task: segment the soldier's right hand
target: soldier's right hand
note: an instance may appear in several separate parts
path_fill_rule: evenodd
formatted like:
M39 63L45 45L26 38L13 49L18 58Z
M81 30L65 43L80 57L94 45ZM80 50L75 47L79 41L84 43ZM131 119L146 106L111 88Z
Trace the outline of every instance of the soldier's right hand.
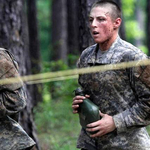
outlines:
M78 113L79 104L81 104L85 98L84 96L75 96L73 99L72 107L74 115L76 113Z

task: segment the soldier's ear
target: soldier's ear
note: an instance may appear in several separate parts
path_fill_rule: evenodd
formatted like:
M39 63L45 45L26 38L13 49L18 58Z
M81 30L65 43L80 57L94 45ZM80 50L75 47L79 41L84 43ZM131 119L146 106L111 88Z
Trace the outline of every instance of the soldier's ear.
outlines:
M114 22L114 29L118 29L120 27L122 20L121 18L117 18Z

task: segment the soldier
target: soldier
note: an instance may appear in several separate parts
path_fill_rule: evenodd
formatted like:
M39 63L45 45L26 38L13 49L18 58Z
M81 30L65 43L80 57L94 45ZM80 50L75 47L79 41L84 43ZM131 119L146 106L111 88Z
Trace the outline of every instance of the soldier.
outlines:
M150 66L142 66L140 67L135 67L127 69L113 70L103 72L99 72L88 74L84 74L79 76L79 83L89 96L92 101L99 107L101 119L98 121L87 125L87 130L82 129L77 143L77 148L84 150L150 150L150 138L145 128L150 122ZM93 5L90 13L89 18L90 29L92 36L96 43L83 51L77 64L79 68L88 67L99 65L114 64L122 62L135 61L139 61L148 58L143 52L134 46L127 42L121 39L118 34L119 28L121 24L121 11L117 4L111 1L106 0L102 0L97 2ZM73 98L72 109L73 107L73 113L78 113L79 104L82 103L85 98L84 96L77 96ZM88 134L93 131L98 131L94 134Z
M26 150L26 149L30 150L35 144L35 143L27 134L23 129L18 123L18 114L26 105L26 98L25 94L23 90L23 84L21 80L19 81L21 82L10 84L6 84L0 85L0 150ZM0 79L3 79L11 77L19 77L18 68L17 64L13 57L7 50L0 48Z

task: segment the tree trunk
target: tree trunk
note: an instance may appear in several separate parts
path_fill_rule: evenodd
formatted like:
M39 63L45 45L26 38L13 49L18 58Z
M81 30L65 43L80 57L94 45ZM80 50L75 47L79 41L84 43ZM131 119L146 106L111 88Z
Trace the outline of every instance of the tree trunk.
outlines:
M88 14L89 15L92 4L98 0L79 0L79 44L80 52L81 52L90 45L92 45L94 42L92 37L90 33L88 18Z
M53 60L57 60L61 59L65 61L66 61L67 57L68 48L67 43L67 0L53 0L52 7L52 48L53 46L52 54L53 52L52 56Z
M25 75L29 73L28 72L30 69L31 71L30 60L27 59L30 58L28 48L28 32L27 27L25 14L24 13L23 0L12 0L14 1L8 0L1 0L0 7L0 46L6 48L13 53L19 65L21 75ZM27 93L28 98L27 99L27 106L21 114L20 121L23 127L29 135L31 137L37 142L37 138L36 135L35 130L32 113L33 105L32 100L32 96L31 92L25 85L25 89Z
M33 74L37 74L41 72L41 64L40 51L39 42L38 31L37 14L36 4L36 0L27 0L28 16L28 21L29 37L29 49L31 64L31 69L32 67L31 73ZM34 84L36 85L31 85L33 89L33 94L32 92L33 97L31 98L33 98L32 102L34 106L36 106L38 102L42 101L42 85L40 84Z
M147 43L149 54L150 56L150 1L148 0L147 1L147 31L146 29L147 33L146 31L147 35Z
M68 54L79 54L79 43L78 36L79 38L78 23L78 4L79 6L78 2L79 4L78 0L67 0L67 6L68 22Z

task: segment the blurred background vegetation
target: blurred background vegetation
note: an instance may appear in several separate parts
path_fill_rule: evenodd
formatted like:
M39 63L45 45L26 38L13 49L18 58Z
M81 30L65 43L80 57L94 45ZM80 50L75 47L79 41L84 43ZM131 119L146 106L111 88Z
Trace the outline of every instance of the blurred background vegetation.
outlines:
M76 62L82 50L93 42L92 40L88 41L84 39L85 34L82 32L81 23L84 26L81 21L86 22L85 18L83 18L87 16L83 14L79 18L76 16L79 12L79 9L70 14L70 9L75 9L80 3L80 8L85 5L88 8L84 10L86 15L89 11L89 7L93 1L82 1L76 3L72 0L72 5L65 1L48 0L37 0L37 10L38 26L40 46L41 62L41 72L45 72L61 70L65 70L75 68ZM52 82L43 84L43 88L42 95L43 99L34 109L34 118L37 129L38 136L40 145L42 150L76 150L76 142L80 129L78 115L73 115L71 106L72 102L72 99L74 95L73 90L78 86L77 79L69 80ZM124 26L124 33L123 37L129 42L142 49L145 53L149 55L147 40L147 0L122 0L121 4L123 12ZM69 22L71 14L75 19L80 20L79 25L80 30L70 22ZM75 36L78 38L73 39L76 43L71 44L71 39ZM64 32L60 34L60 30ZM67 35L63 34L67 31ZM72 44L76 45L72 48ZM65 39L65 42L60 40ZM58 37L52 37L60 35ZM55 43L57 38L57 43L53 44ZM67 38L67 44L65 43ZM54 50L55 50L56 48L56 55ZM60 41L60 45L58 44ZM55 48L55 44L57 45Z

